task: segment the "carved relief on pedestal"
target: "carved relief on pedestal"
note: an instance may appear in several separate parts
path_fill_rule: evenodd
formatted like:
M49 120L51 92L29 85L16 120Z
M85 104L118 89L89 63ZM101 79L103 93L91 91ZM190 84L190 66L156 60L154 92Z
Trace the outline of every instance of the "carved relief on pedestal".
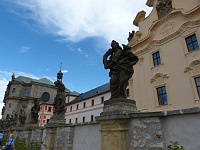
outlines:
M175 26L175 22L172 21L172 22L167 21L162 27L160 31L160 32L163 36L167 36L173 33L175 31L173 30Z
M101 130L100 128L101 134L102 150L127 150L127 140L126 133L128 129L127 126L127 120L119 119L115 119L117 120L109 120L101 122Z

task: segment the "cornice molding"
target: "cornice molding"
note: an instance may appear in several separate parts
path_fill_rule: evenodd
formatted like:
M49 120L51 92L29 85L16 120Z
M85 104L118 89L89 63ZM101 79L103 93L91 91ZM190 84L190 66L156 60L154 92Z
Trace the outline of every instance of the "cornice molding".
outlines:
M138 12L133 22L133 25L138 26L138 23L143 20L145 19L146 12L143 10L139 12Z
M186 28L190 26L191 27L195 27L196 25L196 27L200 26L200 19L196 21L190 21L185 23L175 32L171 34L160 40L155 40L151 41L151 37L145 41L143 41L137 44L139 45L135 46L137 45L133 46L130 46L135 48L133 49L137 49L135 47L141 46L140 45L142 44L147 43L149 44L145 47L147 48L142 49L139 51L133 54L139 55L138 56L143 54L144 53L149 51L152 47L152 46L156 44L157 45L162 45L164 43L168 42L170 40L175 38L179 36L184 32L185 32Z
M200 64L200 60L195 60L191 62L187 68L186 66L184 72L186 73L192 70L194 70L194 68L195 66Z
M153 4L154 0L147 0L146 5L150 7L153 7Z
M129 44L132 47L134 47L133 50L137 49L139 47L145 43L149 43L147 42L151 41L148 46L153 43L161 43L167 39L169 39L177 34L183 33L182 32L188 24L192 25L196 25L200 24L200 20L194 21L189 21L183 24L179 29L179 30L164 38L160 40L156 40L150 41L152 40L153 36L153 34L156 28L165 21L168 20L176 15L182 14L181 15L185 16L183 17L191 17L191 15L198 15L196 14L200 12L200 5L197 6L197 7L188 12L186 12L182 9L174 9L166 16L161 19L154 21L150 28L149 29L149 33L144 39L135 41L131 40ZM136 53L140 53L142 52L138 52ZM141 30L140 32L142 32Z
M160 76L162 79L166 79L170 77L166 74L158 73L157 72L151 80L151 83L156 82L156 81Z

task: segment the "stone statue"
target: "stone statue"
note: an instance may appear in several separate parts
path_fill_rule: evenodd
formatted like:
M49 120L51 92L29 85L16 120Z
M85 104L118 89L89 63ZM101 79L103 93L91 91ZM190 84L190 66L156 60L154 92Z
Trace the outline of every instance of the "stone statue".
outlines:
M159 19L163 17L169 13L172 9L172 1L170 0L158 0L158 4L157 4L156 8L158 15L158 17Z
M6 120L0 120L0 125L1 129L4 129L6 127L5 122L6 124Z
M129 43L133 37L135 33L134 29L132 32L129 32L129 37L127 39Z
M10 92L10 84L11 86L10 82L9 82L6 89L4 97L4 99L8 97Z
M13 125L17 125L18 120L18 116L16 112L15 111L13 121Z
M0 123L0 128L3 129L4 127L3 120L1 118Z
M56 85L57 89L57 93L60 93L61 91L61 93L64 92L65 92L65 87L61 80L58 80L53 83Z
M31 109L31 123L36 124L37 124L38 120L38 115L39 117L38 113L40 109L40 106L38 101L36 100L38 99L34 99L33 104L34 104L32 108Z
M65 93L65 87L63 83L61 82L63 81L57 80L57 81L53 83L56 85L57 89L57 94L54 100L55 100L53 105L54 105L55 110L54 113L56 115L64 115L65 113L65 107L66 103L65 100L65 96L64 91Z
M122 98L126 99L127 98L126 93L126 88L128 84L128 81L132 76L134 72L133 67L138 61L138 57L134 55L131 51L131 47L127 45L123 45L122 43L123 48L123 50L121 46L119 46L119 43L113 40L111 43L111 48L104 54L103 58L103 62L105 69L110 69L109 75L110 79L110 85L111 95L111 99L116 98ZM109 60L108 58L109 56Z
M5 121L5 126L8 127L11 125L11 119L9 114L7 114Z
M1 115L3 116L5 111L5 106L3 106Z
M21 126L25 125L25 122L26 118L24 109L20 109L19 120Z
M12 81L16 80L15 79L15 74L13 73L12 77Z

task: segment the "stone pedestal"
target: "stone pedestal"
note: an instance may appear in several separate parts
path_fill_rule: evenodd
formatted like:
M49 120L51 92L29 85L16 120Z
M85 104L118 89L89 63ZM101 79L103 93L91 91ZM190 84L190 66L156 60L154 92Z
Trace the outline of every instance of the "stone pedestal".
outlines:
M53 115L50 119L47 125L44 126L46 127L50 126L51 127L55 126L56 127L58 125L65 125L66 123L64 115Z
M48 150L52 150L50 149L54 150L56 146L56 140L57 132L57 128L61 126L65 126L66 124L65 120L64 115L53 115L50 119L48 123L45 126L47 130L45 142L45 144Z
M128 127L129 114L134 112L138 112L136 106L135 101L126 99L117 98L115 99L111 99L104 102L104 106L103 111L100 115L101 116L96 117L96 120L100 122L101 126L101 130L100 128L101 134L101 150L128 150L128 139L127 135Z
M46 148L42 147L43 150L45 149L50 150L54 150L55 145L56 133L56 128L54 127L50 128L52 127L47 127L46 137L44 143L44 144Z

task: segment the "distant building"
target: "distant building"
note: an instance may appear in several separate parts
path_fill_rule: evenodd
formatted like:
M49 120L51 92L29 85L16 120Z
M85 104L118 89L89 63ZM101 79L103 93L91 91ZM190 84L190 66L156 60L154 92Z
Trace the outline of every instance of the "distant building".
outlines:
M39 126L43 126L48 123L51 116L53 116L54 108L54 104L53 106L54 100L50 100L46 102L42 102L40 106L39 116L38 120L39 118ZM70 92L67 88L66 90L66 94L65 92L66 98L66 103L67 103L73 100L77 97L78 97L79 93L75 92Z
M54 100L50 100L46 102L42 102L42 104L40 106L40 110L38 114L39 115L38 122L39 126L43 126L48 123L51 116L53 116L54 109L53 102L54 104Z
M66 118L66 122L67 124L74 123L81 123L95 121L95 117L101 115L99 114L103 111L103 107L104 101L105 101L109 99L111 95L110 90L110 84L108 83L93 89L81 94L76 98L70 102L66 104L66 115L65 113ZM129 97L129 89L127 86L127 91L126 91L128 99Z
M132 52L139 57L139 62L134 67L135 72L129 83L130 89L130 97L136 101L137 107L139 110L148 112L150 111L173 110L200 106L200 50L199 46L200 40L200 0L147 0L147 5L153 9L149 16L145 16L146 12L144 11L140 11L133 22L135 26L139 27L139 30L129 37L129 44L132 48Z
M103 104L104 100L106 100L110 98L110 89L109 84L106 84L101 86L84 93L80 94L77 98L67 104L66 109L67 107L66 114L66 122L67 124L74 123L79 123L86 122L95 121L95 118L93 117L100 115L103 109Z
M3 111L2 119L11 118L16 114L19 114L20 110L20 109L24 109L26 116L26 123L29 123L31 120L31 107L32 109L34 99L37 99L37 101L42 102L48 102L49 100L53 100L56 94L57 90L53 82L52 82L46 78L43 78L38 80L22 76L17 77L16 79L14 75L13 75L11 80L8 84L5 94L3 102L5 103L5 108Z

